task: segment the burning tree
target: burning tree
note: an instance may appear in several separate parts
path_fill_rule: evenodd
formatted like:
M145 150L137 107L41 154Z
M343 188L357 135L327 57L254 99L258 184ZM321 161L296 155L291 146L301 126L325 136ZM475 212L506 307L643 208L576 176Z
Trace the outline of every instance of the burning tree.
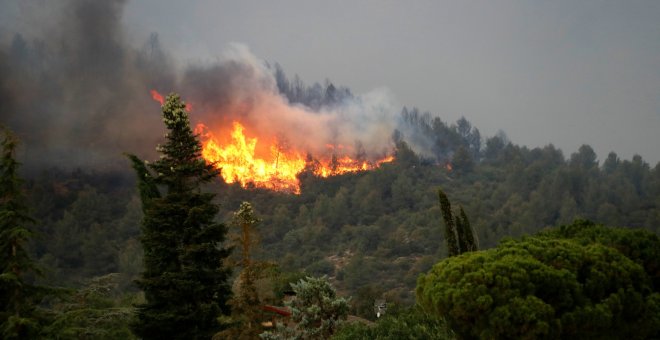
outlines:
M201 157L201 144L190 126L185 104L176 94L170 94L162 105L163 119L168 130L166 144L157 148L162 157L154 163L143 162L134 155L129 155L139 179L138 183L144 212L141 241L144 249L144 271L137 284L145 293L146 302L138 307L136 321L133 325L134 332L143 339L209 338L219 330L220 326L217 320L220 314L227 314L228 310L226 303L231 293L228 281L230 271L222 265L230 251L219 247L226 237L226 226L213 221L219 209L212 201L215 195L202 192L200 186L218 176L218 171Z

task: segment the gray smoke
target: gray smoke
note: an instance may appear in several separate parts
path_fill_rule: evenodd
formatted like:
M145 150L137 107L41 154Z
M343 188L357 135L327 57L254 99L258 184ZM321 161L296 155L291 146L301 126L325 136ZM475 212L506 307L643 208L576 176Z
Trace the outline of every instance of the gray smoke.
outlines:
M124 151L150 153L162 133L159 116L149 96L149 89L154 86L171 87L175 78L169 72L168 58L160 48L157 37L153 35L140 49L128 45L120 23L124 1L98 1L72 0L59 3L29 0L3 3L17 18L6 18L13 26L4 28L0 37L11 37L0 48L0 121L10 127L23 142L22 157L28 164L50 164L69 167L82 165L109 166L114 165Z
M212 129L227 129L231 122L238 119L251 129L252 134L266 137L315 155L329 152L327 144L346 146L353 153L374 160L392 151L391 136L399 109L385 89L346 99L329 107L311 109L303 105L290 103L278 90L273 71L241 44L233 45L213 63L190 65L182 72L161 46L157 34L152 34L142 45L132 46L121 24L125 1L68 0L60 2L32 0L9 0L1 4L0 47L0 122L13 130L23 142L21 160L29 165L85 166L108 167L127 166L121 160L123 152L135 153L147 159L155 158L155 146L162 141L163 129L158 106L150 97L150 90L155 89L162 93L179 92L192 106L191 121L202 122Z

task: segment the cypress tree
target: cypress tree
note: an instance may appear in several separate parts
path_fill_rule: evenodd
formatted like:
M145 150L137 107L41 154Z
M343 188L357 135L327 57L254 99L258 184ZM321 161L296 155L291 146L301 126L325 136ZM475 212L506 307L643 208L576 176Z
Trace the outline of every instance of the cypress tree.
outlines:
M457 236L458 245L459 253L460 254L464 253L468 251L468 245L466 241L466 228L464 224L464 220L463 220L461 215L459 214L454 216L455 218L455 225Z
M447 245L449 257L454 256L460 254L460 251L458 245L456 233L455 221L453 217L451 209L451 205L445 193L440 189L438 189L438 193L443 219L445 223L445 237Z
M475 240L468 218L462 206L459 206L459 213L455 217L452 211L450 202L445 193L440 189L438 189L439 200L442 214L445 225L445 237L447 244L449 257L472 251L477 250L477 246Z
M464 252L475 251L479 249L476 243L472 229L467 216L462 206L460 206L460 215L456 219L461 219L461 225L464 231L463 230L465 248Z
M143 162L133 155L128 155L139 178L138 186L141 196L144 213L141 241L144 249L144 263L145 269L137 283L144 292L146 302L138 306L136 320L132 326L134 332L140 337L146 339L207 339L220 330L219 315L228 313L227 301L232 293L228 281L230 271L222 264L230 252L221 246L226 234L225 226L214 221L219 209L212 201L216 195L202 192L201 185L217 177L219 171L201 157L201 145L198 138L191 129L184 102L175 94L170 94L162 106L163 120L168 130L166 144L157 148L161 155L160 159L152 163Z
M0 161L0 265L2 271L0 275L0 338L7 339L24 339L36 337L39 330L38 314L36 308L44 290L32 284L26 280L26 275L38 272L35 262L30 257L26 249L27 242L33 237L33 233L27 226L35 222L29 214L21 188L22 181L17 174L19 163L15 160L14 155L17 142L14 136L8 131L4 129L1 143L2 147L2 153Z

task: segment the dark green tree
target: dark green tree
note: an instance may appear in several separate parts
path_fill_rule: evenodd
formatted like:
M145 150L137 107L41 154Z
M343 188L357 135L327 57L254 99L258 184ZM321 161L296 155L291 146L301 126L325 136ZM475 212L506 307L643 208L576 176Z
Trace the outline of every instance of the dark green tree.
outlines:
M574 227L563 227L559 230L520 240L506 240L496 248L446 259L438 263L426 274L419 277L416 291L417 301L428 312L445 319L461 338L613 338L641 339L658 337L660 330L660 294L654 289L652 277L658 269L652 266L645 268L642 265L658 246L657 237L643 241L638 232L621 228L609 232L602 227L586 229L580 223ZM639 244L642 255L633 250L628 257L618 247Z
M222 314L228 314L227 302L231 293L228 279L230 272L222 263L230 251L221 247L226 235L226 226L214 221L219 206L213 203L214 194L202 192L201 186L217 177L218 171L201 157L201 143L191 129L184 102L175 94L170 94L162 107L163 119L168 130L166 144L156 149L162 154L160 159L152 163L143 162L135 156L129 155L139 179L138 186L140 190L144 212L141 241L144 249L144 272L136 284L144 290L146 302L138 306L137 319L132 328L139 337L146 339L208 339L221 328L217 318Z
M457 221L461 220L460 224L463 230L462 235L463 233L464 241L462 242L465 246L463 252L466 252L478 250L478 246L476 240L475 240L473 231L467 216L462 206L459 206L460 214L456 216Z
M447 246L448 250L448 257L454 256L460 254L460 251L457 238L456 231L455 221L451 209L451 205L445 193L440 189L438 189L438 193L441 210L445 226L444 233Z
M455 217L452 211L450 202L445 193L440 189L438 189L439 200L442 214L445 225L445 238L447 245L449 257L461 254L467 252L477 250L477 246L474 238L472 229L466 214L462 206L460 206L459 215L458 213Z
M472 171L474 166L474 162L471 154L465 146L461 145L457 149L452 158L452 164L454 171L460 174L464 174L468 173Z
M31 259L26 248L27 244L35 234L27 226L35 222L29 213L22 190L22 181L18 176L17 172L19 164L14 157L17 141L10 131L2 129L0 168L0 264L2 271L0 275L0 332L2 339L24 339L36 337L40 328L39 324L40 314L37 310L37 305L42 297L43 288L33 285L26 276L39 273L36 263Z
M129 328L129 322L133 316L135 308L130 305L135 298L125 296L121 301L115 297L121 279L119 274L114 273L91 279L85 286L70 294L62 295L50 302L50 311L52 315L52 321L44 329L42 333L43 338L48 339L135 339Z

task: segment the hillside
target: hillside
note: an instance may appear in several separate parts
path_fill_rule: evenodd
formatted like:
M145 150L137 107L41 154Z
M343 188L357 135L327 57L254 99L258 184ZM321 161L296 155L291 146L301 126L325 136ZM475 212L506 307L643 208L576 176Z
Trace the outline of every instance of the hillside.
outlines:
M276 261L285 271L303 271L315 275L328 275L340 291L354 296L359 290L385 294L389 300L409 304L414 300L413 291L417 276L446 255L435 191L441 186L457 205L463 206L475 229L482 249L493 247L502 238L534 233L548 226L570 223L576 218L584 218L607 224L646 228L656 233L660 232L660 164L652 168L638 156L630 160L621 160L613 153L599 165L590 146L584 146L567 158L553 146L531 149L508 142L500 136L486 139L484 149L463 161L458 150L444 161L417 155L403 142L398 142L395 161L371 171L321 178L308 173L300 173L301 193L297 195L225 184L219 180L209 188L218 193L221 210L220 219L226 222L243 200L252 202L259 217L263 220L259 227L262 246L261 258ZM37 259L49 268L48 280L69 285L78 285L86 279L114 272L127 273L124 288L131 288L130 279L140 272L139 226L141 210L132 175L129 171L108 173L80 170L70 172L52 169L30 178L28 191L30 203L38 220L38 231L42 236L35 241L32 249ZM448 126L440 131L457 133L456 125Z

